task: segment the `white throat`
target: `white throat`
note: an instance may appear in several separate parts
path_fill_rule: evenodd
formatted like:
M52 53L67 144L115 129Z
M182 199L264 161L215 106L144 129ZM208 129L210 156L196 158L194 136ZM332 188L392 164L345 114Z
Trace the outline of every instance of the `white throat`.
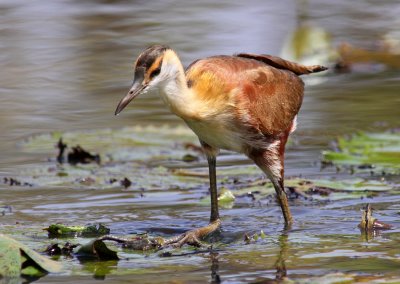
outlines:
M187 115L190 110L191 92L187 86L184 70L182 65L179 59L175 53L171 49L165 53L160 73L158 77L154 83L157 84L160 96L173 113L183 118Z

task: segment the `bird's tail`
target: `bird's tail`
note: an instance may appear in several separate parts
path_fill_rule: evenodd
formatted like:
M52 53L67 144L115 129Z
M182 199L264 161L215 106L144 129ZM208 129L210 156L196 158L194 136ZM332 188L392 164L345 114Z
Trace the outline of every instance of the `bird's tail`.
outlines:
M301 75L315 73L327 70L329 68L319 65L315 65L307 66L297 63L286 60L279 57L263 54L260 55L256 54L240 53L235 56L242 57L257 60L276 68L291 71L297 75Z

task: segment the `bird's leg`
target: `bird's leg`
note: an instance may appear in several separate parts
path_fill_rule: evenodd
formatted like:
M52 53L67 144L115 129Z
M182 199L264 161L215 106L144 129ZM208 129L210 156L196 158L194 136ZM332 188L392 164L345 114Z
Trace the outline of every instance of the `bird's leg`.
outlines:
M210 223L211 223L219 219L218 202L217 184L216 181L216 156L214 155L207 155L208 164L209 168L210 193L211 201L211 208Z
M251 149L248 153L249 158L251 158L256 164L269 178L272 182L276 192L277 198L278 203L281 208L284 218L285 222L285 226L288 230L290 228L293 221L288 202L287 196L284 190L284 149L287 138L287 136L283 136L280 140L276 140L269 145L267 149Z
M210 190L211 202L211 209L210 222L207 226L191 230L175 238L168 240L167 242L168 246L170 244L174 246L180 247L184 244L187 244L197 246L201 246L201 240L219 229L221 225L221 222L219 217L218 202L218 198L216 178L216 156L218 151L207 144L201 141L201 143L206 154L208 163L209 171Z
M284 191L283 178L283 176L281 179L275 180L271 179L275 189L277 197L278 204L280 205L284 218L285 222L285 227L289 229L293 221L289 206L286 192Z

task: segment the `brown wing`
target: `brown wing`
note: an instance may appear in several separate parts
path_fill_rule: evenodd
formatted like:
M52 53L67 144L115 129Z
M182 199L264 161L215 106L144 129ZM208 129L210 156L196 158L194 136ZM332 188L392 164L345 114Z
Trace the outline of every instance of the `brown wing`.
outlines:
M268 65L264 62L248 58L233 56L216 56L197 61L187 69L186 74L189 86L194 90L200 101L204 103L209 111L215 111L216 113L231 112L235 118L235 123L239 127L246 127L250 130L260 132L268 136L276 136L290 130L294 118L297 114L302 102L304 85L301 79L292 72Z
M263 54L261 55L245 53L240 53L235 56L246 58L257 60L265 63L269 65L278 69L288 70L293 72L297 75L301 75L319 72L327 70L329 68L319 65L307 66L286 60L279 57Z
M279 136L280 134L289 132L292 127L293 121L300 109L303 100L304 84L300 78L291 72L274 68L266 65L260 68L248 72L247 80L242 81L241 86L241 92L237 95L238 108L238 112L244 120L247 119L249 124L256 130L262 132L264 135L272 137Z

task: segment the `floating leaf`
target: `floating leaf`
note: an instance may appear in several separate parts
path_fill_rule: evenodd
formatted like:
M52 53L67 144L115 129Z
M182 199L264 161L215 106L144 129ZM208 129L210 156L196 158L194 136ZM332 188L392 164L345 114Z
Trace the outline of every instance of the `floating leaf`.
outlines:
M122 180L126 177L132 181L132 187L139 184L141 188L151 187L154 183L154 179L148 179L149 174L163 177L162 183L188 187L188 179L168 173L166 168L180 168L188 165L181 160L184 155L198 156L198 151L185 148L185 144L198 141L188 128L180 127L149 127L134 127L118 129L101 129L90 131L82 131L44 134L31 137L18 144L22 152L42 154L44 159L49 159L48 163L41 162L36 164L22 165L15 169L19 179L12 179L9 185L34 186L64 186L77 188L88 187L99 189L105 188L126 187L126 183L121 184L108 181L112 180ZM70 145L83 145L92 152L101 155L101 164L94 163L86 164L79 163L72 165L68 163L56 164L57 151L54 146L62 135L64 143ZM203 181L196 180L196 185ZM132 177L133 173L135 177L133 181Z
M378 181L374 180L368 180L360 178L355 178L351 179L334 180L324 179L319 179L303 180L303 182L296 180L287 180L286 185L297 184L304 189L309 189L315 187L323 187L331 189L334 191L388 191L394 188L393 187L383 182Z
M54 145L62 137L63 141L69 145L83 145L87 148L101 155L103 164L109 161L127 161L147 159L157 156L164 156L163 152L168 150L168 156L180 160L187 150L182 145L182 149L178 149L175 145L178 142L186 143L196 141L196 138L189 128L182 127L154 126L138 127L129 127L118 129L100 129L89 131L66 132L62 133L57 132L33 136L19 144L22 150L28 152L51 154L57 154Z
M83 226L69 226L61 224L53 224L49 226L50 227L43 229L48 231L49 235L49 237L69 237L74 236L72 237L83 236L81 237L98 236L105 235L110 233L110 229L101 224L95 224Z
M337 140L338 151L323 151L323 158L325 162L332 162L339 165L353 165L359 167L359 169L370 169L376 167L378 170L383 169L388 169L398 171L400 170L400 132L386 132L382 133L359 133L354 135L348 139L341 137ZM370 167L366 167L366 165L370 165Z
M227 204L232 203L235 201L235 197L233 193L229 190L225 188L222 188L220 193L218 197L218 199L219 203L223 204Z
M231 191L228 189L223 187L220 189L220 193L218 196L218 205L223 208L232 208L234 204L236 198L232 191ZM206 197L201 199L201 203L205 205L209 205L211 201L210 195Z
M0 277L11 278L19 277L20 275L24 275L32 277L40 277L44 275L48 272L56 273L61 271L62 267L60 263L51 260L41 255L19 242L0 233Z

